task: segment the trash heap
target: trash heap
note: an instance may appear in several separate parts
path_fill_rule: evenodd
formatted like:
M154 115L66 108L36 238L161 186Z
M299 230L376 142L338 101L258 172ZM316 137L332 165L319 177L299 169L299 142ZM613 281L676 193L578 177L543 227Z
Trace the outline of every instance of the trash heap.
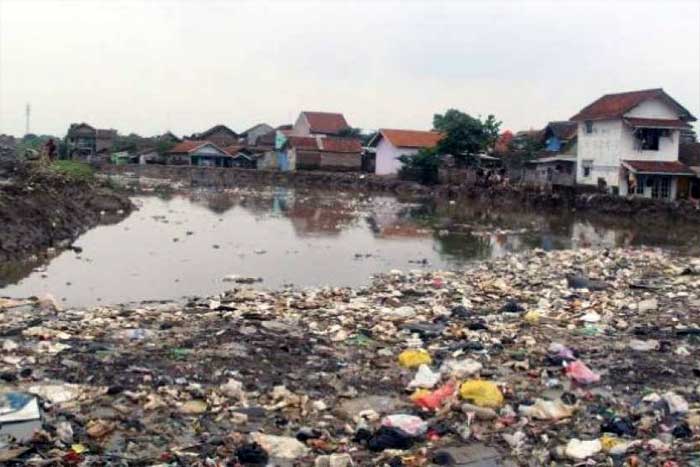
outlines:
M461 466L558 465L700 466L700 261L651 250L535 252L477 264L460 272L393 272L375 277L370 287L355 289L343 288L267 291L240 286L213 298L192 298L186 303L151 302L119 306L61 310L52 300L0 300L0 464L5 465L147 465L266 466L307 465L319 467L456 465Z

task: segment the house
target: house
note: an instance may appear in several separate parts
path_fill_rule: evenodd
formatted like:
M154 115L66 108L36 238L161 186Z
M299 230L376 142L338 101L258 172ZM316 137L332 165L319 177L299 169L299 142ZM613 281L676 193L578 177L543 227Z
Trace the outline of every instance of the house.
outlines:
M208 141L221 148L237 143L239 139L238 134L226 126L221 124L219 124L201 133L194 135L193 136L192 140Z
M70 158L75 158L91 162L97 160L97 155L110 153L117 135L117 131L112 129L97 129L88 124L83 122L78 124L71 124L65 138L66 147L67 153Z
M286 149L287 158L293 170L355 171L360 171L362 163L362 145L357 139L331 136L288 136L283 149Z
M578 127L577 122L571 121L552 121L547 124L542 133L544 148L545 152L560 154L576 155L576 146Z
M522 180L525 184L559 186L574 186L576 181L576 170L577 156L575 155L560 154L541 157L526 162Z
M350 128L343 114L339 113L308 111L302 111L293 126L292 133L295 136L324 136L333 135L338 136Z
M368 149L369 153L374 155L373 159L375 163L368 163L369 168L374 167L373 172L379 175L394 175L398 173L402 165L398 158L402 155L415 155L420 149L435 147L442 137L441 133L434 131L427 131L392 129L379 129L375 135L368 143Z
M156 137L156 140L160 142L166 142L175 144L181 142L182 140L175 135L175 134L170 131L167 131L167 132L163 134Z
M162 158L157 149L153 148L145 148L134 152L137 159L136 163L143 165L150 164L162 164Z
M188 165L206 167L232 167L232 159L231 155L212 142L199 140L185 140L179 143L166 153L165 159L167 164L176 165Z
M256 146L259 138L275 130L273 127L265 123L260 123L246 130L238 136L242 138L247 146Z
M688 123L697 120L691 113L660 88L604 95L584 108L570 119L578 123L577 150L577 184L596 185L624 196L631 195L659 199L675 199L689 197L690 181L694 175L690 168L679 161L679 144L681 131L690 127Z
M700 200L700 143L695 142L685 143L681 142L679 146L679 161L687 166L695 173L696 177L690 180L689 197L694 200Z

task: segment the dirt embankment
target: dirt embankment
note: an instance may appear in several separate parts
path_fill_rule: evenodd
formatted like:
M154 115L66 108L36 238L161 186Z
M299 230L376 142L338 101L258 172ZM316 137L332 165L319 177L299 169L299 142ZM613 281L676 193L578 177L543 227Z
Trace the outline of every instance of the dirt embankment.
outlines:
M79 177L47 169L39 170L26 165L16 165L10 168L4 167L0 177L0 262L23 258L51 247L66 247L83 232L99 224L119 221L132 210L133 206L128 197L115 191L91 177Z

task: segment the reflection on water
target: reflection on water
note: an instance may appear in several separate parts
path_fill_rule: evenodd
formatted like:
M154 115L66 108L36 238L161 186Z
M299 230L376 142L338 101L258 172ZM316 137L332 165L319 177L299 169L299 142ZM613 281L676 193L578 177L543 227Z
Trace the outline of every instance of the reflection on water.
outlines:
M229 275L261 277L266 287L323 285L352 286L365 284L371 274L392 269L413 269L418 267L455 268L468 261L501 256L534 248L553 249L649 245L687 249L699 244L696 229L680 225L659 227L601 219L581 219L569 214L549 215L528 211L502 212L461 201L443 202L403 203L390 196L373 197L351 193L300 192L282 188L262 192L197 190L163 197L138 196L133 199L141 208L119 224L98 227L84 234L76 243L83 252L63 251L46 264L21 263L0 265L0 294L18 297L51 293L69 305L88 305L152 299L165 299L216 293L232 286L222 280Z

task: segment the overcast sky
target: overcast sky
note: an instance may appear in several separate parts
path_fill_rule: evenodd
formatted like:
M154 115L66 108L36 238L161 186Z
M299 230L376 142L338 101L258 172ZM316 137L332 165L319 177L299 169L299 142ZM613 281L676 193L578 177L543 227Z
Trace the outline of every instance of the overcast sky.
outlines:
M63 135L71 122L85 121L97 126L154 136L167 130L186 135L222 122L238 132L261 121L276 125L292 122L300 110L343 111L351 125L367 129L382 127L429 129L433 114L454 107L474 115L495 114L507 129L542 127L548 120L567 119L603 93L661 86L696 115L700 115L700 1L508 2L367 1L279 2L101 0L79 1L0 0L0 133L24 134L26 102L32 103L31 132Z

